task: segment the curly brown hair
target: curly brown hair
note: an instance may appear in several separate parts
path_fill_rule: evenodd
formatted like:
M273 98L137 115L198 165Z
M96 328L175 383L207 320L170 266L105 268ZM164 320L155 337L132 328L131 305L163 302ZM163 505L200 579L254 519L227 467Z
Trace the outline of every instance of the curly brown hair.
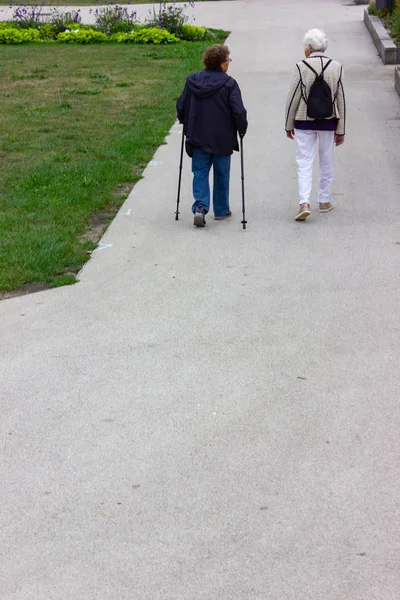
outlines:
M203 61L206 69L213 70L221 70L221 65L229 59L230 49L225 45L216 44L209 47L205 52L203 56Z

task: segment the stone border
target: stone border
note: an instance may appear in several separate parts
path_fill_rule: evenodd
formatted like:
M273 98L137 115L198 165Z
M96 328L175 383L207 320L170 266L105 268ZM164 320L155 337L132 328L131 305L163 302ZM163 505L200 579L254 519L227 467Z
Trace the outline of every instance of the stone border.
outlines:
M364 12L364 22L371 35L372 38L378 50L378 52L384 64L400 64L400 50L393 41L378 16L369 15L367 7Z
M396 67L395 70L395 87L400 97L400 67Z

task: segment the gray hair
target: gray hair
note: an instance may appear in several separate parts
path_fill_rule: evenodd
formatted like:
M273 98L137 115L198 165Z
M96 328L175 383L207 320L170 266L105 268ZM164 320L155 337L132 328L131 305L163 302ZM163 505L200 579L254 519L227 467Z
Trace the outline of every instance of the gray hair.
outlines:
M326 34L323 30L317 29L311 29L305 34L304 39L304 44L305 48L311 46L313 51L325 52L327 48L328 44L328 39Z

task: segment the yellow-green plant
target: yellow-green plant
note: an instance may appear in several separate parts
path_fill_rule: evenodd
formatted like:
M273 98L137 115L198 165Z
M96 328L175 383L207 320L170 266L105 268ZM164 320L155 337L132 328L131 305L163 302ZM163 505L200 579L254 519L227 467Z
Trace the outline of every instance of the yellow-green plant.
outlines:
M183 40L190 41L196 41L201 40L212 39L213 36L206 28L194 25L184 24L181 28L181 36Z
M138 30L128 33L117 33L110 38L114 41L141 44L168 44L175 43L180 41L175 35L171 34L166 30L155 28L142 28Z
M38 32L39 30L39 35L41 40L54 40L57 38L58 32L55 26L49 23L45 23L39 27Z
M64 43L71 43L86 44L96 42L106 42L111 39L105 34L99 31L90 28L88 29L75 29L68 31L68 30L59 34L57 37L57 41Z
M25 42L38 41L40 40L39 30L34 29L18 29L11 26L8 26L0 28L0 44L17 44Z

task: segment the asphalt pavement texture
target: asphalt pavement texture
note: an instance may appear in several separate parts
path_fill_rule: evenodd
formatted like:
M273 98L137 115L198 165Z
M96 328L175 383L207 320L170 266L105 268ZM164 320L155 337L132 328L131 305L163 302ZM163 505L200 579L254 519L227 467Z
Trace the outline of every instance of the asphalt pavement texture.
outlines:
M397 600L400 596L400 374L399 266L400 262L400 100L393 87L393 67L383 67L362 20L364 7L337 0L199 2L192 11L198 24L230 28L231 71L242 89L250 124L244 143L248 230L241 228L240 156L234 155L231 182L232 219L220 222L209 219L206 229L193 228L190 161L185 157L180 221L174 219L181 130L177 123L112 223L76 285L0 302L1 455L0 462L0 600ZM294 222L298 202L294 144L284 136L284 104L294 63L303 58L303 34L311 27L325 28L331 42L327 54L343 63L346 77L348 124L345 145L335 151L334 211L319 215L314 187L311 217L304 223Z

